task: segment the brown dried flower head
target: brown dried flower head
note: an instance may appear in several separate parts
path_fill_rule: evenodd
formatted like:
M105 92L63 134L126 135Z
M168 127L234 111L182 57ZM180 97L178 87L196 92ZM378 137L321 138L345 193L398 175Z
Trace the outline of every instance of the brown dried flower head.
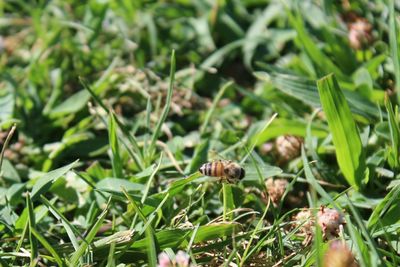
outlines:
M310 209L306 208L301 211L294 217L295 225L297 227L299 227L301 234L306 238L303 242L304 245L308 245L311 241L313 236L314 228L314 221L313 215Z
M348 249L346 245L337 240L331 242L329 247L327 251L324 256L323 267L357 267L359 266L355 260L355 259L351 251Z
M272 203L276 206L278 205L288 185L288 181L284 179L277 179L269 178L265 183L269 197L271 198Z
M285 162L295 158L300 155L300 151L302 143L303 143L303 139L295 136L286 135L284 136L280 136L276 139L275 144L277 153L280 159L281 160Z
M330 239L332 237L337 237L339 233L339 226L344 224L346 223L342 214L335 209L326 208L322 205L321 207L317 214L318 219L318 223L321 228L323 233L323 237L326 239Z

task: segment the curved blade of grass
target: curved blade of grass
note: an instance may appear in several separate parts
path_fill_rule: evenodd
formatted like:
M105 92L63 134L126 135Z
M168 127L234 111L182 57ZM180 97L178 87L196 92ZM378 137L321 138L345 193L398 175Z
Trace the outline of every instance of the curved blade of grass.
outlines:
M278 89L284 93L293 97L312 107L317 108L321 107L317 86L314 81L291 73L287 73L285 70L261 63L259 63L260 67L267 70L269 72L258 72L254 73L257 78L271 83ZM343 92L348 102L352 112L370 120L379 119L380 110L373 102L363 97L359 93L345 90ZM382 115L386 118L386 113Z
M205 60L203 62L200 66L201 69L203 69L207 70L214 66L219 64L224 61L224 57L228 54L232 52L233 50L237 49L243 45L246 41L245 39L241 39L234 41L224 46L217 50L212 54Z
M67 233L68 237L69 237L74 248L75 248L76 251L79 247L78 239L76 237L77 234L81 239L85 239L75 227L74 225L70 223L60 211L49 201L43 196L41 196L41 200L44 205L48 208L53 215L53 216L57 218L57 220L61 220L62 223Z
M366 171L365 157L359 133L351 112L344 96L333 74L330 74L317 81L317 85L320 96L321 104L326 116L330 130L331 130L333 142L335 146L338 164L345 178L349 184L359 190Z
M77 264L79 260L84 254L89 245L93 240L102 224L107 214L110 207L111 198L110 197L105 208L101 214L100 214L95 222L95 223L89 232L86 237L81 243L81 244L78 249L73 254L70 259L70 266L77 266Z
M57 262L58 266L66 266L65 262L64 262L60 256L50 243L47 242L47 241L36 229L32 228L30 230L35 237L44 247L54 258L55 261Z
M115 119L115 115L111 112L110 111L109 116L108 126L109 142L112 153L112 165L113 175L114 177L123 178L123 170L122 161L120 155L120 148L118 143L117 126Z
M2 175L2 166L4 155L5 150L8 146L8 144L10 141L16 129L16 124L14 124L11 128L8 134L7 135L6 140L5 140L0 153L0 175Z
M62 167L44 174L42 177L37 180L33 187L31 193L32 197L32 200L36 200L39 196L40 195L45 192L50 188L52 183L57 179L65 174L74 167L78 160L77 160L67 165Z
M306 137L306 130L307 122L298 120L294 120L282 118L277 118L270 124L268 128L265 129L259 133L258 138L257 145L260 145L278 136L287 134L299 136ZM313 136L321 138L325 138L328 134L328 129L322 125L315 123L311 123L311 132ZM256 136L251 137L252 143Z
M299 14L293 14L288 8L287 11L289 21L296 30L298 34L298 39L300 40L300 44L299 49L304 50L307 54L323 73L319 73L323 75L333 72L342 80L349 80L349 78L345 75L342 72L322 51L317 45L315 41L309 35L305 27L303 19Z
M373 233L377 226L379 221L383 227L386 226L392 225L400 221L400 185L397 185L391 189L391 190L379 204L374 208L372 213L368 221L367 226Z
M29 225L28 223L29 231L29 238L31 251L31 255L30 259L31 265L35 262L38 255L38 247L37 240L34 236L32 231L36 226L35 216L32 201L29 193L27 193L26 198L26 204L28 208L28 219Z
M243 157L241 161L242 163L246 161L246 160L250 155L259 141L262 135L271 124L274 120L277 117L278 113L274 113L271 117L259 131L249 140L250 144L249 149L246 148L247 152L245 156Z
M161 128L167 117L170 109L171 102L174 83L175 75L176 63L175 54L175 50L172 50L171 59L170 58L171 64L170 68L169 85L167 95L164 108L162 112L159 120L155 127L148 150L148 155L151 159L152 158L155 148L156 142L159 136L160 136Z

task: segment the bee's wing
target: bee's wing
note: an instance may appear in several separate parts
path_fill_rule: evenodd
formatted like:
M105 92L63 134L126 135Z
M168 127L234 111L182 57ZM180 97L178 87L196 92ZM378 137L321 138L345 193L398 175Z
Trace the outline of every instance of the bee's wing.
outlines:
M244 163L246 164L242 164L242 166L245 170L245 177L242 179L245 181L259 181L260 177L260 174L263 179L263 180L269 177L275 176L280 174L284 171L278 167L264 164L257 164L257 168L253 163Z

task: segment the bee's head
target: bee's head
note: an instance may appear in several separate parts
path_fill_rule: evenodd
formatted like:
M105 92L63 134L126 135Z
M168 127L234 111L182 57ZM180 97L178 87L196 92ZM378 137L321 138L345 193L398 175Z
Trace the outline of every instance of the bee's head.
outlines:
M241 181L245 176L245 172L244 168L241 168L241 172L239 178Z

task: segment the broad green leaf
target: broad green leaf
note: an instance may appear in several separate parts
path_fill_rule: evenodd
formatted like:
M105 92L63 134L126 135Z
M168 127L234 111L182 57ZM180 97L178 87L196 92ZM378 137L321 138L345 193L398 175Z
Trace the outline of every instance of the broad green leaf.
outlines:
M344 176L349 184L357 189L359 189L364 178L366 169L365 161L365 157L359 133L351 112L344 96L334 76L331 74L317 81L317 84L320 96L321 103L331 132L336 151L337 162Z
M65 166L49 172L45 174L40 178L36 181L32 189L31 196L32 194L32 200L34 200L38 198L40 194L44 193L45 192L50 188L52 183L57 179L64 175L74 167L78 161L77 159L76 161Z
M159 246L161 250L170 247L178 247L186 238L189 234L190 234L191 230L177 229L167 229L159 231L155 235L155 237ZM146 248L146 238L137 241L132 244L131 247L136 249L145 250Z
M145 189L145 186L142 184L130 182L129 180L116 178L105 178L96 184L96 189L100 190L120 192L122 187L126 189L128 191L140 191Z
M282 118L276 118L266 129L259 133L258 138L257 145L260 145L272 139L282 135L292 135L304 137L306 136L306 132L307 122L298 120L293 120ZM322 125L315 123L311 123L311 132L313 136L321 138L325 138L328 134L328 129ZM251 143L256 136L253 135Z
M231 222L227 223L217 223L201 226L199 228L194 239L194 242L197 243L204 242L209 240L213 240L224 237L231 236L235 230L239 231L240 227L240 224Z
M317 86L314 81L294 74L272 66L260 63L261 67L267 70L269 72L257 72L253 74L259 79L273 84L278 89L284 93L293 97L314 108L318 108L321 107ZM362 96L358 93L345 90L343 92L352 112L370 120L377 119L381 113L374 103ZM381 116L386 117L385 112Z
M53 108L50 112L50 116L62 116L68 114L75 113L84 108L87 104L90 98L90 94L85 90L81 90L79 91L68 98L63 102L57 106Z

